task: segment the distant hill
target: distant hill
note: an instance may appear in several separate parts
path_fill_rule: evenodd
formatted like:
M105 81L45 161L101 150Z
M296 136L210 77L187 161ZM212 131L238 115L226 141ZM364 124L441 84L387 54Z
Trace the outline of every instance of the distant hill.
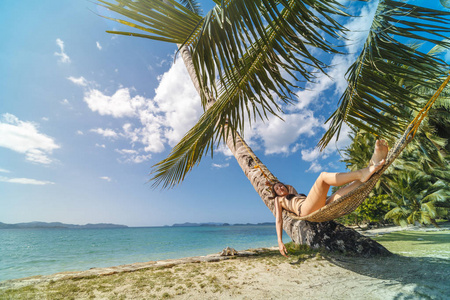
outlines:
M275 225L275 223L273 222L269 222L253 224L252 223L240 224L234 224L230 225L229 223L218 223L214 222L202 223L196 223L184 222L186 223L174 224L173 223L172 227L185 227L204 226L246 226L265 225Z
M202 226L224 226L225 223L216 223L212 222L206 223L196 223L184 222L186 223L182 223L178 224L178 223L172 225L172 227L185 227Z
M0 229L21 229L54 228L78 229L93 229L116 228L126 228L129 226L103 223L95 224L78 225L70 224L66 224L59 222L53 222L49 223L43 222L31 222L27 223L7 224L0 222Z

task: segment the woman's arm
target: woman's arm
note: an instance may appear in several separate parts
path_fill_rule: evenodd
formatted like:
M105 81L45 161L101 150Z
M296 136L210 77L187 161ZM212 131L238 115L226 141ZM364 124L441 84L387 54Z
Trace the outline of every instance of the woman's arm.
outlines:
M279 197L275 198L275 209L276 225L276 229L278 240L279 251L283 256L288 257L287 255L287 251L285 246L283 243L282 238L283 228L282 207L278 198Z

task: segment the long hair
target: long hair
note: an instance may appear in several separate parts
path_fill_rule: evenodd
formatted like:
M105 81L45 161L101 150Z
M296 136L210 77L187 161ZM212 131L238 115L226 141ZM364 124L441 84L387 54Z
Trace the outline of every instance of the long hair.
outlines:
M287 189L289 192L289 187L285 184L281 182L276 182L272 184L271 184L267 182L266 185L270 186L270 188L272 195L269 199L273 199L277 197L278 195L275 191L274 187L276 184L280 184L284 185ZM290 200L296 196L298 196L295 194L289 194L284 197L288 200ZM306 195L301 193L297 195L306 197Z
M283 185L288 189L288 188L284 183L280 182L276 182L272 184L271 183L270 187L272 195L273 196L269 197L269 199L273 199L277 197L278 195L275 191L274 186L278 184L282 184ZM291 199L290 197L289 201Z

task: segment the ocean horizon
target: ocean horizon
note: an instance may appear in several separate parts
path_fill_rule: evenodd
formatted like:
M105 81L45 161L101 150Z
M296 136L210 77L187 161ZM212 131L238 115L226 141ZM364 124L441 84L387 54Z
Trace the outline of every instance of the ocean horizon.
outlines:
M176 226L112 228L96 229L84 228L80 229L60 228L4 229L0 230L0 281L39 275L47 275L59 272L70 271L81 271L96 267L105 267L142 262L205 255L219 252L226 247L231 247L237 250L244 250L252 248L271 247L277 244L276 231L274 225L250 225L212 226L204 225L202 226Z

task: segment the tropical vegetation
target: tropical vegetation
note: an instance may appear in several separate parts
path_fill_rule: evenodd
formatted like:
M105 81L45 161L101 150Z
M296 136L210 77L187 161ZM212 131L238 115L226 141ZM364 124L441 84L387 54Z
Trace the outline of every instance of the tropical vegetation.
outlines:
M403 225L416 223L437 225L435 220L439 218L449 218L450 198L449 136L450 132L450 90L446 89L441 94L432 108L429 112L429 118L424 120L414 140L381 179L371 194L372 198L367 199L365 203L349 216L341 219L345 223L379 222L375 220L380 211L384 211L384 219L392 221L396 224ZM375 143L376 135L370 133L376 131L371 128L369 132L365 130L354 127L351 137L353 143L343 151L345 157L343 160L351 171L365 167L372 154L365 145ZM408 88L414 96L419 106L423 106L426 98L430 98L438 87L417 84L402 77L392 76L389 80L398 85L402 85ZM429 51L429 55L438 55L443 50L439 47L435 47ZM365 207L375 203L378 204L368 214ZM403 108L413 116L416 112L408 107ZM383 204L378 200L382 197L384 198ZM403 66L406 70L409 66Z

